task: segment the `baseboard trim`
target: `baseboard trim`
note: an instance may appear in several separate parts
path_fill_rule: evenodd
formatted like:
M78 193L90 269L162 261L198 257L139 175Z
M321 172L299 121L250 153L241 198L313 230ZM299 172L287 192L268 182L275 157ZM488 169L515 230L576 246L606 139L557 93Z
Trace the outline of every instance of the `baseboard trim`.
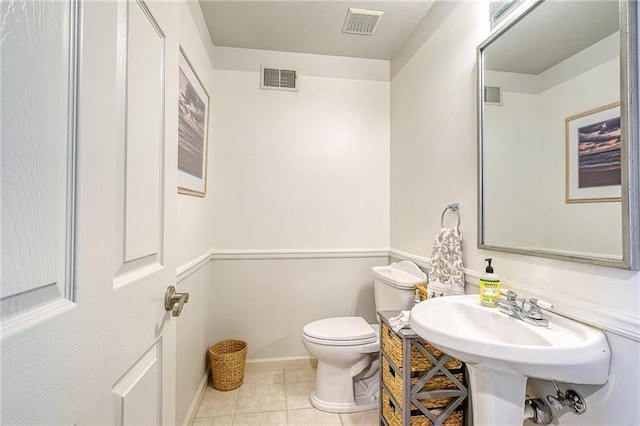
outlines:
M312 368L316 368L317 364L317 359L309 356L300 356L296 357L265 358L261 359L249 359L246 363L246 371L260 371L280 369L293 369Z
M201 403L206 391L210 369L211 368L207 367L195 394L186 416L183 423L183 426L189 426L193 424L197 415L197 411Z

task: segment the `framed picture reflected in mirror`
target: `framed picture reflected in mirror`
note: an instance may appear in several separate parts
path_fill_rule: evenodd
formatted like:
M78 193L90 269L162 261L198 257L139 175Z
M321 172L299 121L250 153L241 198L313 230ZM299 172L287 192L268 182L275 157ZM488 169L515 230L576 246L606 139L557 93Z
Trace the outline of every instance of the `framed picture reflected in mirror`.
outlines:
M595 202L610 202L621 201L621 142L620 103L616 102L566 118L566 203Z

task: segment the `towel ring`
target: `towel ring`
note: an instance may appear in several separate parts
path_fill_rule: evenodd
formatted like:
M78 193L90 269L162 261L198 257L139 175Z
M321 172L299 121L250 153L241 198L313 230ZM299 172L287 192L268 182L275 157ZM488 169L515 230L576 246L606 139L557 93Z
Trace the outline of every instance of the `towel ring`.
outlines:
M461 222L461 218L459 210L459 204L457 203L452 203L447 206L443 211L441 217L441 228L444 228L444 217L447 211L450 210L456 213L458 221L457 223L457 227L459 227Z

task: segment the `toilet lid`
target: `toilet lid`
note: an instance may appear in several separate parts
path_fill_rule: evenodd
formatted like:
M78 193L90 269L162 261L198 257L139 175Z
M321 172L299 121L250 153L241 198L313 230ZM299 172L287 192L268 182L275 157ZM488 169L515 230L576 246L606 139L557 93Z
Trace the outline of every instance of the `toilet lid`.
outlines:
M307 324L303 329L303 333L307 336L316 340L328 341L335 345L344 345L365 344L372 343L377 341L377 335L372 327L361 317L338 317L323 319Z

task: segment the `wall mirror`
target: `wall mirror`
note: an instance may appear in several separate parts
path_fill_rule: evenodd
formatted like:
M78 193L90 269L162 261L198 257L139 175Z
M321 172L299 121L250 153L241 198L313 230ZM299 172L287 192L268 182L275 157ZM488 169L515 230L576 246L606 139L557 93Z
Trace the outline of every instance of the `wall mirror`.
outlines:
M637 62L637 11L635 2L546 0L525 3L478 48L479 162L479 248L561 259L635 270L639 269L640 224L639 217L638 155Z

